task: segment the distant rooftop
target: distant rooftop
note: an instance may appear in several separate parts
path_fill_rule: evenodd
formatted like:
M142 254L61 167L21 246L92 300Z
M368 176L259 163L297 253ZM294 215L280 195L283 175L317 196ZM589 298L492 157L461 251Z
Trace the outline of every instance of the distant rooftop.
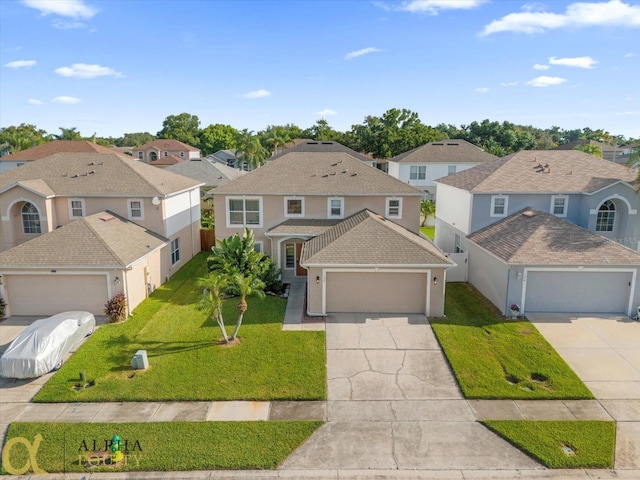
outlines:
M462 139L449 139L435 142L431 142L398 155L389 159L390 162L409 163L447 163L451 164L460 163L482 163L496 160L500 157L487 153L482 149Z
M59 153L95 153L112 154L117 153L124 156L124 153L116 152L111 148L102 146L86 140L54 140L49 142L2 157L0 161L30 161L37 160Z

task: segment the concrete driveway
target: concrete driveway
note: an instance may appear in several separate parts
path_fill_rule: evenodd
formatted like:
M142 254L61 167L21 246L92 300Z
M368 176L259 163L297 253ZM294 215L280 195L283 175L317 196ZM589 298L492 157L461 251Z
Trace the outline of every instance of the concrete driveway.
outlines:
M393 316L356 314L329 315L326 324L327 373L328 382L327 423L284 462L283 469L416 469L422 470L457 469L537 469L540 465L475 421L475 414L462 394L426 318L422 315Z

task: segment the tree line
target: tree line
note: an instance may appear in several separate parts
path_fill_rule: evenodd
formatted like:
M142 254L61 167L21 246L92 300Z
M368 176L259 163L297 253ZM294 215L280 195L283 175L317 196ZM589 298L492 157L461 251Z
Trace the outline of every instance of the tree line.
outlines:
M57 139L70 140L88 140L104 146L136 147L159 138L178 140L200 149L205 156L220 150L234 150L241 153L249 165L257 165L272 155L293 144L294 139L303 138L321 141L336 141L358 151L380 159L390 158L429 142L454 138L465 140L497 156L502 156L522 150L539 149L548 149L581 139L598 141L610 145L620 146L640 143L640 138L626 138L621 135L614 135L602 129L581 128L568 130L555 126L545 129L515 124L507 121L500 122L487 119L460 126L442 123L432 127L423 123L416 112L406 109L391 108L379 116L367 115L361 124L352 125L350 130L342 132L331 127L326 119L320 119L311 127L303 129L294 124L270 125L263 130L256 132L246 129L239 130L228 124L211 124L203 128L197 115L186 113L167 116L162 124L162 129L154 135L148 132L125 133L120 137L83 136L76 128L60 128L60 134L51 134L30 124L0 128L0 145L12 153Z

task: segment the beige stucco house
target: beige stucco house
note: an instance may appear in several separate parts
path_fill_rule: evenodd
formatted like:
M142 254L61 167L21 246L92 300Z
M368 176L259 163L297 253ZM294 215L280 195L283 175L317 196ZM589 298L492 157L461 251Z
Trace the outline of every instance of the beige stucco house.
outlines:
M132 154L134 158L146 163L152 163L159 166L167 166L177 163L177 160L188 160L194 158L200 158L201 154L200 150L194 147L174 139L158 139L143 145L132 148ZM169 164L167 159L163 160L161 159L175 155L176 159Z
M105 302L116 292L122 290L128 295L130 311L151 291L166 280L200 250L199 232L200 212L199 188L203 183L146 165L132 158L125 158L115 154L64 153L54 155L0 174L0 274L2 278L0 293L7 301L11 315L48 315L64 310L87 310L100 315ZM100 256L102 250L111 253Z
M214 190L217 238L225 238L249 228L253 231L258 249L273 257L286 279L306 277L308 289L307 314L322 315L342 311L370 311L390 313L424 313L431 316L442 316L443 308L445 270L454 265L445 255L419 234L421 191L390 176L344 151L291 151L257 169ZM399 260L391 253L401 246L411 245L413 252L422 252L413 261L405 257ZM317 261L320 251L310 254L315 237L324 239L321 261ZM356 248L348 250L339 247L348 238ZM373 228L376 233L369 234L367 228ZM429 254L429 263L422 257ZM358 259L369 258L364 264ZM342 301L350 296L351 302Z

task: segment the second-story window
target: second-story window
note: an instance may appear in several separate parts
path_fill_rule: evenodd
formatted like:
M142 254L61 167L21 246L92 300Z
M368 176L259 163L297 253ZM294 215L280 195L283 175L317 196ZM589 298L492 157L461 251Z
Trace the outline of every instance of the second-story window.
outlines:
M304 198L299 198L285 197L285 217L304 217Z
M449 165L448 168L448 175L451 175L456 173L457 167L456 165Z
M555 195L551 197L551 213L559 217L567 217L567 209L568 197L563 195Z
M262 219L261 198L243 197L231 197L227 199L228 211L228 226L252 226L257 227L262 225Z
M498 196L491 196L491 208L490 217L505 217L507 214L508 201L508 197L500 195Z
M143 218L143 210L142 201L138 200L130 200L129 203L129 217L132 219L139 219Z
M328 198L328 218L343 218L344 214L344 198Z
M410 180L425 180L426 178L426 166L424 165L414 165L410 167Z
M144 153L143 151L139 151L138 154L138 158L139 160L143 160L144 158Z
M28 202L23 205L21 212L23 225L23 230L25 234L41 234L41 227L40 216L38 211L36 207Z
M401 218L402 214L402 200L399 198L386 198L386 218Z
M71 216L72 218L83 217L84 215L84 204L83 200L79 199L72 199L74 200L70 200L70 208Z

